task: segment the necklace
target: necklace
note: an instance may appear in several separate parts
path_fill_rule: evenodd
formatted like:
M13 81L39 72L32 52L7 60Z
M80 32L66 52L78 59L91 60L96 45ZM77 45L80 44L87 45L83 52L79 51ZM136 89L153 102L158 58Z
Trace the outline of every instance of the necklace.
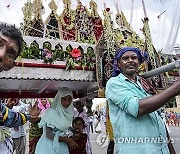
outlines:
M79 133L74 134L74 136L78 136L81 135L81 132Z

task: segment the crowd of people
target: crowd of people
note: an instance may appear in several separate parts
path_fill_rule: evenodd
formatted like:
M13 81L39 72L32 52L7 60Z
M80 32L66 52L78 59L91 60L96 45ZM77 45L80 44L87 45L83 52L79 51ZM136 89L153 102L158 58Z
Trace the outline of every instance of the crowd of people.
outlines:
M73 103L73 110L68 110L73 113L73 117L72 124L69 123L60 118L62 116L56 117L53 109L51 112L46 110L52 106L56 100L62 97L55 96L59 98L54 100L54 102L50 102L45 98L37 99L37 105L40 110L40 115L34 122L29 124L29 144L27 144L26 139L27 136L25 127L23 126L8 128L4 129L4 137L9 139L4 144L8 149L10 154L14 152L17 154L25 154L27 151L27 146L29 146L29 154L40 153L48 153L54 150L48 144L47 140L51 139L50 145L52 144L55 136L54 132L52 128L57 129L58 126L54 126L57 118L61 119L63 125L59 128L61 131L61 127L65 127L64 123L69 124L64 131L63 138L61 142L66 142L67 144L68 150L70 154L78 154L82 153L84 154L88 153L92 153L92 150L90 142L90 133L101 133L102 129L101 127L103 123L106 127L106 120L104 120L106 116L103 110L99 111L94 111L92 115L88 116L86 112L85 101L80 101ZM27 114L29 109L33 105L25 103L20 99L8 98L10 99L1 99L1 103L5 105L10 109L15 112L23 113ZM165 121L168 126L170 125L175 126L179 126L179 113L174 112L172 111L168 112L164 112L164 110L161 110L161 118ZM45 119L51 123L47 124L41 121L44 117L43 112L47 112L46 114L48 117L48 111L51 118ZM63 91L69 89L63 88L59 90L59 96ZM78 144L74 144L69 141L68 142L68 138L72 139ZM60 113L64 113L58 108L57 111L61 111ZM46 140L40 139L45 137ZM41 147L48 147L47 149ZM43 128L45 124L46 128ZM62 134L59 131L58 134ZM110 141L110 145L113 143ZM111 148L115 146L113 144ZM112 153L111 151L107 154ZM56 104L54 108L58 105ZM40 152L38 149L39 146ZM92 127L91 125L92 122ZM46 127L49 126L51 127ZM60 143L60 138L59 141ZM66 151L67 153L67 148Z
M101 124L100 124L103 115L99 112L95 111L91 116L88 116L86 110L85 105L85 101L79 101L75 103L72 103L72 93L70 89L64 87L59 90L55 98L51 103L45 98L36 99L38 108L40 111L40 115L34 121L29 123L29 128L24 126L24 125L16 127L9 128L5 126L3 132L0 128L1 136L4 135L4 140L5 141L1 140L1 146L3 142L4 151L0 148L1 151L11 153L15 152L17 154L25 154L27 151L27 146L29 146L29 154L52 153L61 153L61 152L73 154L92 154L92 150L90 142L90 127L91 129L91 133L101 133ZM25 103L20 99L10 98L8 99L2 99L1 103L14 112L23 113L28 114L29 110L31 107L31 103ZM26 141L27 135L26 131L29 131L29 143Z
M180 113L178 112L171 111L169 112L165 112L165 117L166 123L169 127L169 125L174 126L180 126Z
M138 69L140 65L145 59L146 56L137 48L131 47L117 49L114 59L114 68L113 77L107 82L106 89L106 94L109 110L109 119L112 125L113 134L114 136L115 150L117 154L142 154L155 153L172 154L176 154L170 139L169 142L151 142L151 138L169 139L169 135L165 124L161 117L157 111L160 108L167 102L176 96L180 94L180 78L170 87L160 93L156 93L153 88L147 85L150 85L145 79L138 75ZM71 89L64 87L59 89L50 105L47 100L41 99L35 102L35 103L28 113L23 110L23 105L19 100L11 98L7 99L4 103L0 102L0 152L4 154L12 154L15 149L17 153L24 153L25 133L23 125L29 120L32 124L30 127L30 143L29 145L31 154L57 154L92 154L92 151L89 138L90 132L90 124L92 123L92 119L88 116L84 109L85 101L79 101L73 104L73 95ZM16 59L22 50L23 39L20 31L15 26L4 23L0 23L0 71L7 71L13 68L15 59ZM96 111L94 116L95 130L96 134L102 132L99 126L101 118ZM175 113L171 112L168 123L178 124L177 118ZM117 142L121 139L128 139L133 142ZM143 142L135 142L135 140L143 139ZM145 87L143 83L147 83ZM9 131L11 127L12 132Z

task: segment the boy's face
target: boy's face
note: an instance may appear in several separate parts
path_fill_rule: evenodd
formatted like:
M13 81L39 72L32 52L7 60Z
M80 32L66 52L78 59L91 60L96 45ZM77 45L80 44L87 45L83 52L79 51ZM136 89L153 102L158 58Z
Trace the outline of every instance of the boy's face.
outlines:
M80 102L76 102L74 105L75 108L79 111L83 110L84 104L84 102L78 101Z
M0 31L0 72L5 71L7 71L13 68L14 64L14 61L15 59L18 55L18 46L16 41L9 38L10 37L4 36Z

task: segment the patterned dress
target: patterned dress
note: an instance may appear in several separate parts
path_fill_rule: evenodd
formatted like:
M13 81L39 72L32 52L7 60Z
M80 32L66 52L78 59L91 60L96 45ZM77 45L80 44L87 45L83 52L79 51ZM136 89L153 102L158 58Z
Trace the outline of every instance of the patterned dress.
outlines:
M84 130L82 131L87 134L87 138L86 149L87 154L92 154L91 146L90 141L90 124L89 126L90 122L90 117L88 117L86 112L84 109L83 112L79 113L78 110L75 109L74 114L74 118L79 117L83 118L83 119L85 122L85 126L86 126Z
M35 152L36 147L37 143L38 142L40 138L43 133L43 129L38 127L38 124L32 124L32 122L30 126L29 137L29 154L34 154Z
M87 136L87 134L83 133L80 138L76 140L74 139L77 143L79 147L80 148L74 149L69 148L69 154L87 154L86 151Z

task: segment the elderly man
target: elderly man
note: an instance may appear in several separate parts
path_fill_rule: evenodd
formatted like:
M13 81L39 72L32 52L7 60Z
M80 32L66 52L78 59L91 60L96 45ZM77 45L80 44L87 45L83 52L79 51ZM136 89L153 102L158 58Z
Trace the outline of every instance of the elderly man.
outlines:
M143 56L140 50L136 48L126 47L128 48L122 48L117 50L114 61L114 77L110 78L106 86L106 99L107 97L110 113L110 121L111 119L114 134L115 148L116 153L121 154L160 154L164 154L175 153L170 140L168 142L168 134L164 123L160 116L157 114L156 110L164 105L168 101L174 97L180 94L180 79L173 84L173 85L162 92L153 96L150 94L150 90L148 91L144 89L141 83L142 79L138 74L138 68L144 60Z

